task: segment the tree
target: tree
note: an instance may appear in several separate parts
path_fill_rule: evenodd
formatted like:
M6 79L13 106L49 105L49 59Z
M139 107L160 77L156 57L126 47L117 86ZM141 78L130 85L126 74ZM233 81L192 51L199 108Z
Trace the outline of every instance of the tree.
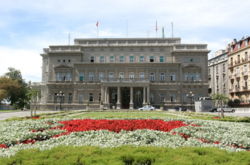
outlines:
M9 101L12 93L13 93L21 88L21 87L17 80L14 80L5 76L1 76L3 77L0 77L0 102L2 102L4 100Z
M30 89L28 94L29 96L30 103L33 104L33 105L30 110L31 110L31 117L34 116L36 116L37 104L39 101L41 97L41 93L40 90L34 89Z
M30 90L27 83L22 79L22 76L20 71L13 68L7 68L10 70L5 75L7 78L12 79L12 80L17 82L20 87L21 88L16 88L18 89L7 91L9 92L9 96L8 101L10 101L11 105L13 105L17 108L24 108L29 102L28 91Z
M226 102L227 104L228 99L229 98L222 94L214 94L213 96L212 94L212 99L216 101L217 107L221 108L221 117L224 118L224 113L223 106Z

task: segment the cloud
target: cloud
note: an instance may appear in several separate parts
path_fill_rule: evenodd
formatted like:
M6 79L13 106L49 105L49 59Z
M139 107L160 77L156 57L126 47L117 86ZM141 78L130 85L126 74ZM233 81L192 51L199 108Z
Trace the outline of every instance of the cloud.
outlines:
M248 20L250 17L249 7L250 9L250 1L242 0L179 0L128 0L124 1L110 0L93 0L89 1L85 0L19 0L0 0L0 46L0 58L1 56L0 75L7 71L7 67L12 66L22 71L25 78L33 80L40 81L41 73L41 58L39 55L42 51L42 49L51 45L57 45L68 44L68 34L70 31L71 37L71 45L74 38L93 38L97 37L95 22L100 21L99 32L99 37L109 38L110 37L126 37L127 27L128 27L128 37L155 37L155 22L157 19L159 28L165 26L166 37L171 36L171 28L170 23L174 21L174 37L181 37L184 43L206 43L211 51L210 57L218 49L224 49L228 43L234 38L240 38L244 35L249 35L250 31L249 29L250 23ZM33 59L31 64L28 59ZM159 29L158 37L161 36Z
M1 61L0 70L0 75L1 75L5 74L8 70L8 67L13 67L16 69L20 70L24 79L28 81L30 80L33 81L41 81L40 76L41 78L41 65L42 61L38 51L32 50L18 49L14 49L6 47L0 47L0 57Z

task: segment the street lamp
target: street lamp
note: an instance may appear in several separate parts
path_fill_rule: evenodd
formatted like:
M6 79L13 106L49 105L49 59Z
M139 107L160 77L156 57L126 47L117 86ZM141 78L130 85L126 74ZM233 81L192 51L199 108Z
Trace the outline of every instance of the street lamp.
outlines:
M186 97L190 98L191 109L192 109L192 105L194 96L194 94L191 90L190 92L186 94Z
M64 94L61 90L57 95L57 96L60 100L59 105L60 103L60 105L59 109L62 110L62 103L64 95Z

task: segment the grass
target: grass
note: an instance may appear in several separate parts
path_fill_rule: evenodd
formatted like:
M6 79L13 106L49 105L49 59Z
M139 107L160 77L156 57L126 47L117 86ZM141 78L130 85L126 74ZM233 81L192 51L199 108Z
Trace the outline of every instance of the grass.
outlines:
M131 111L119 111L117 112L113 111L104 112L106 111L96 112L82 112L82 114L73 115L70 117L79 118L125 118L123 119L130 118L164 118L169 117L176 118L176 115L167 113L167 112L149 111L147 112L133 111L129 110Z
M21 112L21 110L0 110L0 114L2 112L6 113L7 112Z
M192 119L211 120L223 121L234 122L245 122L250 123L250 117L239 117L227 116L223 118L217 119L212 118L218 114L197 113L193 112L178 112L158 111L141 111L131 110L109 111L111 110L103 111L89 111L77 110L75 111L55 111L55 113L51 113L37 114L39 115L41 119L48 118L61 118L69 116L73 118L94 118L98 119L107 118L111 119L114 118L122 118L126 119L131 118L145 118L143 119L152 118L163 119L167 117L176 118L188 118ZM23 117L14 117L6 120L4 121L19 120L24 120L27 118Z
M226 151L214 148L198 148L190 147L174 149L167 148L153 147L138 147L126 146L114 148L102 148L86 146L84 147L62 146L55 148L43 151L35 150L24 150L17 153L16 155L9 158L0 158L0 165L53 165L57 164L64 165L192 165L211 165L209 164L218 165L224 165L228 164L235 165L250 165L250 152L235 152L231 153Z

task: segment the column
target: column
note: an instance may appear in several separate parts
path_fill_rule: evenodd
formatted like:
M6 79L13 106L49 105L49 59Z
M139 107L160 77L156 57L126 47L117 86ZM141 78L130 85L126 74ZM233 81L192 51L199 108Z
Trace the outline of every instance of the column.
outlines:
M120 106L120 87L117 87L117 109L118 109L122 108Z
M105 87L101 86L101 98L100 103L99 107L100 105L100 110L103 110L104 108L104 88Z
M107 89L106 93L107 101L107 105L108 109L110 109L110 105L109 96L109 88L107 86L107 88L106 91Z
M146 87L143 87L143 106L147 105L146 104Z
M148 85L147 90L147 104L150 104L150 87Z
M133 109L133 87L130 87L130 109Z
M103 99L105 105L107 102L107 87L104 87L103 92L104 90Z
M72 103L78 103L77 91L78 90L74 89L73 94Z

